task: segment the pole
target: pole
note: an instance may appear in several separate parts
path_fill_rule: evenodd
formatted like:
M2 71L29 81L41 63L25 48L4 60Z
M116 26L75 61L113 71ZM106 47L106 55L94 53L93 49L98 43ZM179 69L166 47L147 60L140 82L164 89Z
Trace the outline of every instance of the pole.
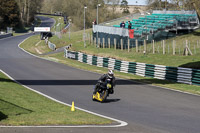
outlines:
M98 4L97 6L97 26L98 24Z
M165 41L163 39L163 54L165 54Z
M98 24L98 7L102 5L101 4L97 4L97 26ZM97 40L98 38L98 30L97 32ZM99 43L99 42L98 41L98 43Z
M136 52L138 52L138 40L136 38L135 42L136 40Z
M98 3L97 5L97 26L98 24ZM97 35L97 42L98 40L98 30L97 33L96 37ZM99 43L98 41L97 44Z
M153 39L153 54L155 54L155 43Z
M173 40L173 55L175 55L175 40Z
M69 21L69 41L70 39L70 24L71 18Z
M86 43L85 34L85 11L87 7L85 5L84 10L84 47L86 47Z

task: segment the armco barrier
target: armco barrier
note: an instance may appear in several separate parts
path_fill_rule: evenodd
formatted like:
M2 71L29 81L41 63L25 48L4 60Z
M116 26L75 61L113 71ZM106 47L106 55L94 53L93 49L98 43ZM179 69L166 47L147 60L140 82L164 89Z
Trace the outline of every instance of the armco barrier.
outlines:
M45 42L51 50L56 50L56 45L54 44L49 41L47 40L49 39L45 39Z
M0 34L0 39L10 37L12 36L12 33L7 33L9 34Z
M163 80L167 80L175 82L189 84L200 85L200 70L196 69L185 68L179 67L171 67L160 65L155 65L142 63L134 62L121 61L116 59L111 58L99 57L91 55L89 55L79 52L70 51L66 49L65 48L64 57L72 59L77 60L80 62L86 63L92 65L94 65L98 67L104 67L115 70L125 73L130 73L141 76L146 77L150 77Z

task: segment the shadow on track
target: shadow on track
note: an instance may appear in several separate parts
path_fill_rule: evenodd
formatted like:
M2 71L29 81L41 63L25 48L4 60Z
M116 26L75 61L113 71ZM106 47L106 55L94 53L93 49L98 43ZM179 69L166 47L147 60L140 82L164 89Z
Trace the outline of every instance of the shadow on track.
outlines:
M97 82L97 80L15 80L18 82L24 85L57 85L55 86L64 85L95 85ZM129 80L117 79L116 81L116 85L137 85L154 84L172 84L176 82L167 81L165 80L153 79L135 79ZM1 82L13 82L12 80L8 79L1 78L0 81Z
M103 103L108 103L117 102L121 100L122 99L108 99L110 98L106 99L107 100Z
M97 82L97 80L15 80L18 82L24 85L95 85ZM121 80L116 80L116 85L137 85L141 83L133 82L135 81ZM2 79L2 81L6 82L10 82L10 80Z
M106 101L102 102L105 103L111 103L120 101L122 99L111 99L107 98ZM94 100L94 102L100 102L98 100Z

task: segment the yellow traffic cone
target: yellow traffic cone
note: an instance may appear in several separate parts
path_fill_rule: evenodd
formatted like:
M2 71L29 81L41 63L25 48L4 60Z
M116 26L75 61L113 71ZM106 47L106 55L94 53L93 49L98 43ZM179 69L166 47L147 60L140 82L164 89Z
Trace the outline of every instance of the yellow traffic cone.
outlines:
M72 101L71 111L75 111L74 101Z

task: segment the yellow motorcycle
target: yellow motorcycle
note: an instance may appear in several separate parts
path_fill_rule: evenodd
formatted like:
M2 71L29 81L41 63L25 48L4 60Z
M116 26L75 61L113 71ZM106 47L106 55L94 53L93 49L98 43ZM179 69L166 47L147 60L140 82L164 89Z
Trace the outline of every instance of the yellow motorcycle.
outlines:
M106 101L107 98L111 92L112 90L113 92L112 87L112 86L110 82L111 82L110 79L107 79L107 80L104 86L102 86L102 83L99 83L97 86L97 90L95 94L93 94L92 99L94 102L96 100L102 103Z

